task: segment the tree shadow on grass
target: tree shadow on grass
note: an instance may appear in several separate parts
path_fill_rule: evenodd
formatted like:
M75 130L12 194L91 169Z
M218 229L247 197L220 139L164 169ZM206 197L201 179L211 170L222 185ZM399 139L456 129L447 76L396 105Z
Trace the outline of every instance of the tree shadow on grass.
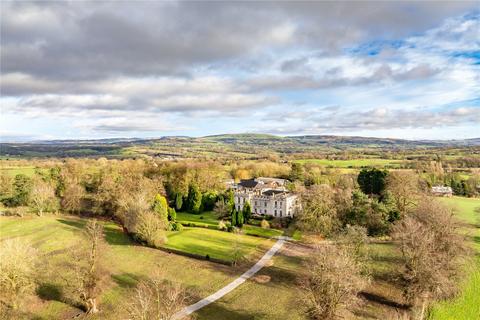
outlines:
M109 245L132 245L134 244L129 235L125 234L124 232L119 229L112 226L105 226L104 229L105 239Z
M136 287L139 281L146 279L147 278L131 273L121 273L123 274L119 274L111 275L111 277L114 281L116 283L121 287L124 288L131 288Z
M80 229L84 229L86 222L81 220L71 220L59 219L55 219L59 222L66 225L74 227Z
M226 319L231 320L244 320L263 319L267 316L265 313L246 311L248 310L233 310L226 308L223 304L217 303L213 303L200 310L199 309L198 314L203 318L211 320L222 320Z
M42 299L45 300L51 300L64 302L62 300L63 295L61 286L57 284L49 283L41 283L36 290L37 295Z
M364 291L359 294L364 298L369 301L375 302L386 306L398 309L407 310L411 307L410 306L405 304L399 303L395 301L389 299L380 295Z
M104 231L105 239L109 245L130 245L134 244L129 236L120 229L115 226L109 225L104 225ZM77 228L81 230L85 229L86 221L80 220L73 220L57 219L57 221L63 224Z

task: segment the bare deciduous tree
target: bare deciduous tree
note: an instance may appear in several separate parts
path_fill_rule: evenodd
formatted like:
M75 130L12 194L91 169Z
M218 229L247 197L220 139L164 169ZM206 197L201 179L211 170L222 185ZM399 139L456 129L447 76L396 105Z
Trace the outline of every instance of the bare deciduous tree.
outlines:
M404 283L404 295L408 302L420 308L420 319L422 319L424 311L431 300L451 297L456 293L458 280L462 270L461 265L467 251L464 240L458 231L458 225L450 209L433 199L426 198L420 200L417 208L394 226L394 239L398 241L403 260L402 276Z
M55 194L55 190L51 183L47 182L40 178L38 178L33 180L32 190L30 193L29 198L30 205L35 209L39 216L42 216L44 212L53 211L58 209L58 200Z
M142 281L137 286L133 300L133 301L127 308L129 315L132 320L167 320L174 319L174 315L185 307L187 297L186 292L180 284L169 282L163 279L163 278L160 272L150 279Z
M66 179L64 182L64 187L63 196L61 202L62 208L67 211L75 213L79 213L81 210L81 206L82 200L86 194L85 189L81 184L76 181L72 179Z
M35 249L28 243L15 239L8 239L0 242L0 301L14 309L18 309L20 299L34 289L34 276L35 264L37 253Z
M301 281L304 301L308 309L308 313L311 318L316 319L328 320L336 318L342 309L354 306L358 300L357 295L365 286L367 282L367 278L362 275L362 265L349 250L345 247L330 245L318 246L315 251L307 262L306 267L307 272L305 277Z
M418 175L416 173L409 171L391 171L387 178L387 191L391 192L393 196L398 210L403 215L414 207L420 195L420 184Z
M97 298L101 290L102 284L107 274L101 264L106 247L104 240L103 227L97 220L90 220L87 224L85 230L85 234L87 242L81 244L73 254L72 269L73 275L66 279L69 287L74 295L73 300L79 300L80 304L84 307L87 314L98 313L98 305Z
M230 212L231 209L227 203L224 202L226 201L220 200L215 203L214 210L213 210L215 214L218 218L224 218L228 216Z

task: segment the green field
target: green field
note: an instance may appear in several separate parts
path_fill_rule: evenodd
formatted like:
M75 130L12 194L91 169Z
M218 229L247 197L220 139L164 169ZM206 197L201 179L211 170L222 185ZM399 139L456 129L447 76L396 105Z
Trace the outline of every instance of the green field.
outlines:
M432 308L430 318L433 319L447 320L452 319L464 320L480 318L480 199L475 199L455 197L441 200L453 207L456 211L459 218L466 223L465 230L468 238L471 242L472 246L476 251L476 255L472 264L468 267L469 275L464 281L460 295L455 300L438 303Z
M327 167L338 168L350 168L375 167L380 167L397 168L406 162L401 160L396 160L373 158L368 158L364 159L340 160L316 159L305 159L292 161L294 162L304 164L310 163L319 165Z
M269 240L261 238L208 229L204 228L184 228L184 230L177 232L168 232L168 240L164 247L204 256L209 255L209 257L226 261L233 261L234 245L236 243L243 256L249 256L257 250L261 248L266 249L274 243Z
M2 167L0 168L0 172L2 175L4 174L8 176L14 177L19 174L23 174L32 177L35 173L36 168L32 166L26 166L24 167Z

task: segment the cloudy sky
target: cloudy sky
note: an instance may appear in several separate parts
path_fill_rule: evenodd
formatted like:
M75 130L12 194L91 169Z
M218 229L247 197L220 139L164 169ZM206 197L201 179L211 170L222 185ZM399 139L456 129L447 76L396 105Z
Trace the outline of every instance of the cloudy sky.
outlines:
M176 2L133 1L11 2L1 1L1 106L0 133L2 140L67 138L154 137L169 135L199 136L223 133L258 132L285 135L315 134L356 135L414 139L427 138L468 138L480 136L480 11L478 2Z

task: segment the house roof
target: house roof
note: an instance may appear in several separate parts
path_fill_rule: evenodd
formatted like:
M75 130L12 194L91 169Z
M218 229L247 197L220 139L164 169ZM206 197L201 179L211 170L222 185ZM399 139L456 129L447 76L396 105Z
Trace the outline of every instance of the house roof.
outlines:
M241 180L238 185L239 185L245 188L253 188L257 186L258 184L258 182L253 179L243 179L245 180Z
M269 189L271 190L267 190L262 193L263 194L269 196L275 195L278 194L285 193L285 191L281 190L275 190Z

